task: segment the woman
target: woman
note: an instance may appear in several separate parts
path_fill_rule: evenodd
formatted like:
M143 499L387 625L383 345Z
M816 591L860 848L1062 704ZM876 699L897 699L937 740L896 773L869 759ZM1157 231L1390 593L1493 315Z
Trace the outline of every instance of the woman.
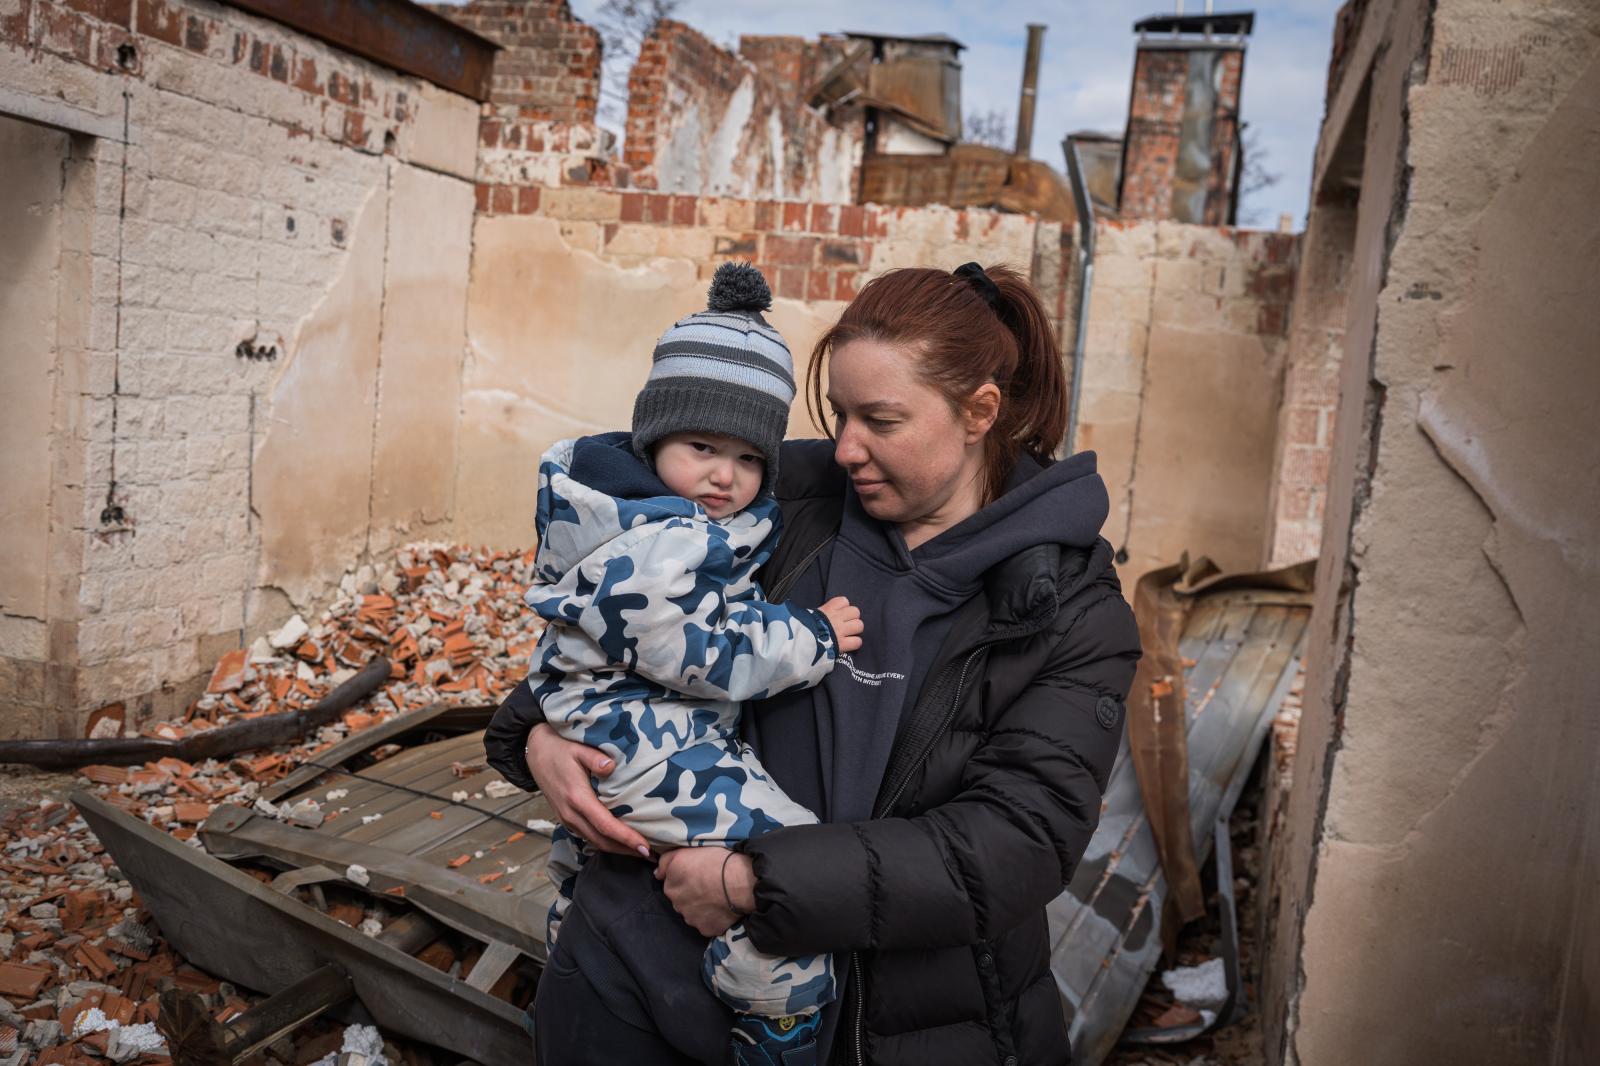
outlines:
M588 777L610 770L601 752L561 740L541 719L525 685L507 700L487 736L492 765L525 788L541 784L562 822L604 853L587 867L535 1004L539 1062L724 1062L728 1015L696 978L704 940L741 919L761 951L794 955L834 951L846 986L808 1063L1066 1064L1071 1058L1060 1000L1050 974L1045 905L1066 886L1093 832L1122 729L1122 708L1140 648L1100 530L1108 504L1090 452L1051 462L1063 438L1067 397L1058 351L1040 301L1016 271L967 265L956 271L896 270L869 283L816 345L808 370L808 402L831 413L830 439L785 444L777 490L786 532L764 575L769 597L815 606L841 593L863 608L864 645L816 688L753 703L745 716L748 738L779 785L826 824L778 829L729 854L709 847L671 852L653 866L632 855L644 842L596 801Z

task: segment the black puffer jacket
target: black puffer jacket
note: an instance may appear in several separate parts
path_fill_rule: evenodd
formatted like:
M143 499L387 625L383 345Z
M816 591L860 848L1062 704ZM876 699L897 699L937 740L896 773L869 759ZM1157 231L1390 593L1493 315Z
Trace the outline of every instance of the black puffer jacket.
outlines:
M1065 888L1097 825L1101 800L1123 730L1123 706L1139 654L1138 631L1115 574L1110 546L1102 539L1085 552L1049 545L1028 549L988 572L984 590L960 611L913 709L902 719L872 821L774 831L744 845L756 866L758 910L745 924L763 951L784 954L830 950L849 957L850 981L833 1057L835 1063L1051 1066L1071 1061L1063 1012L1051 975L1044 905ZM785 538L769 567L769 594L775 599L838 526L840 503L827 470L808 472L785 452Z
M756 867L758 910L745 923L757 947L776 954L838 953L837 966L850 972L832 1062L864 1066L1061 1066L1071 1061L1063 1010L1051 976L1045 905L1065 888L1097 825L1102 797L1123 730L1123 705L1140 651L1136 625L1116 579L1110 547L1102 538L1085 551L1049 544L1025 550L985 574L984 590L960 609L914 705L900 724L871 821L780 829L743 845ZM786 532L763 577L770 598L782 600L796 579L823 556L842 515L842 479L825 449L785 447L779 492ZM491 764L514 780L531 785L520 757L534 718L514 695L492 726L487 741ZM767 701L768 706L809 697L803 691Z

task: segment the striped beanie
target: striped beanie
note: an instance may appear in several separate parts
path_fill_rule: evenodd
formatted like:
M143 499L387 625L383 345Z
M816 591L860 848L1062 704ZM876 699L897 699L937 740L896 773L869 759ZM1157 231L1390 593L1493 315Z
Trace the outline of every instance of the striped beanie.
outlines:
M763 489L770 491L777 477L779 446L786 433L789 410L795 395L791 353L781 336L760 314L771 307L771 294L763 275L748 263L725 263L717 269L708 292L708 309L680 320L664 333L655 347L648 381L635 400L631 442L636 455L653 466L651 449L660 439L676 432L695 431L722 434L747 441L761 451L766 461Z

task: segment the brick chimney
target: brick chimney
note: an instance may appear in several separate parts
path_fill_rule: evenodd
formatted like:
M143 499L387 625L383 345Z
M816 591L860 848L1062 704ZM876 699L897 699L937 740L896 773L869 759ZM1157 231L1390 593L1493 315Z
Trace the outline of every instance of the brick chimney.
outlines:
M1237 189L1242 160L1239 143L1239 105L1246 40L1253 27L1253 12L1211 13L1150 17L1133 25L1139 35L1118 195L1119 214L1125 219L1165 219L1211 225L1233 225L1237 211Z

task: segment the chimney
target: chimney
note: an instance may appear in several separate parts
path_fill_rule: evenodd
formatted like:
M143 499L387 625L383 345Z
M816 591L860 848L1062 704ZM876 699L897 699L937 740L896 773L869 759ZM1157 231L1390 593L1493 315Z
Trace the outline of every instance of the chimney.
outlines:
M1128 219L1165 219L1210 225L1231 225L1235 221L1240 127L1239 108L1246 40L1253 27L1253 12L1213 13L1204 14L1156 16L1134 23L1138 39L1118 198L1119 216Z
M1039 24L1027 24L1028 38L1017 124L1015 153L1017 157L1027 158L1031 153L1039 60L1043 35L1047 26Z

